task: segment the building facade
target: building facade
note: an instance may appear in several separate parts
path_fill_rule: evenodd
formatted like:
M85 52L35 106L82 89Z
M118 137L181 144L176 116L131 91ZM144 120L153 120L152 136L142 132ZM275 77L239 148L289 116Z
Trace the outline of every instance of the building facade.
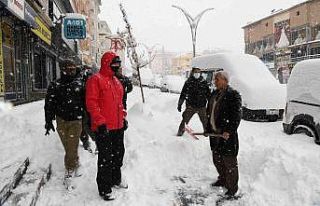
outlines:
M193 54L191 53L185 53L187 54L182 54L177 56L172 59L172 73L175 74L184 74L190 70L191 68L191 62L193 58Z
M78 40L67 40L62 37L61 28L62 20L66 13L74 13L72 5L70 1L60 0L0 0L0 99L18 104L40 99L44 97L48 86L50 82L58 78L60 74L59 62L66 58L72 58L76 63L81 64L78 52L79 44Z
M244 26L245 53L256 55L266 64L274 75L279 79L280 83L287 83L292 67L298 62L305 59L320 58L320 0L308 0L285 10L281 10L273 13L269 16Z
M82 40L80 40L80 51L82 63L89 66L93 67L97 67L98 59L98 47L99 45L98 41L99 37L98 24L99 22L98 15L100 12L101 0L70 0L76 13L82 14L82 15L86 16L86 24L87 34L86 39Z

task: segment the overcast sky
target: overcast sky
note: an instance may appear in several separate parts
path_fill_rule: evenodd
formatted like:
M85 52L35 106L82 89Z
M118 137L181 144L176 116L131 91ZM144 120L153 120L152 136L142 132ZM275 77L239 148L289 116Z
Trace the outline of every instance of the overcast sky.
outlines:
M182 7L193 17L205 9L211 7L216 9L204 14L199 24L197 32L197 51L212 49L221 48L237 52L244 52L244 47L243 32L242 27L248 23L255 21L270 14L272 9L286 9L305 0L121 0L127 12L129 20L133 29L133 34L138 41L150 46L156 44L163 45L166 50L178 52L192 51L191 34L189 26L182 12L172 7L173 4ZM119 0L102 0L100 19L107 21L112 32L116 32L118 27L122 31L124 27L122 16L119 7Z

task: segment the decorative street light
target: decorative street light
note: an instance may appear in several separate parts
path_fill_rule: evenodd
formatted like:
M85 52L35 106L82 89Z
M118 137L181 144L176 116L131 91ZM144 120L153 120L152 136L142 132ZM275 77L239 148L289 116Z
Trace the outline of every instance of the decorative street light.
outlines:
M155 44L152 46L151 47L146 45L147 44L141 43L139 43L145 47L148 53L149 65L150 70L152 70L152 62L154 59L156 55L154 51L156 47L157 46L160 44Z
M200 13L194 18L193 19L189 13L188 13L182 8L178 6L174 5L171 6L175 8L176 8L182 11L186 18L189 24L191 31L192 38L193 50L193 57L195 57L196 53L196 37L198 24L200 20L204 13L210 10L212 10L215 8L208 8L204 10Z

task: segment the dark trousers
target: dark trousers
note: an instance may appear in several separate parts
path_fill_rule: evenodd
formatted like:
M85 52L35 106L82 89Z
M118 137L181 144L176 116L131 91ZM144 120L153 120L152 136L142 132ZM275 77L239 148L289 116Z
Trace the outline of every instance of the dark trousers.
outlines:
M183 132L185 127L185 124L188 124L193 115L196 113L198 114L201 122L203 126L204 131L205 131L207 126L207 122L206 107L196 108L190 107L192 106L187 106L185 110L182 115L182 120L179 127L179 131L177 132Z
M101 135L97 134L96 138L96 142L98 150L98 161L97 165L98 167L96 180L97 182L99 193L101 195L112 192L111 187L121 183L121 167L123 164L123 159L125 151L124 144L124 134L123 130L111 130L108 135Z
M230 156L222 155L218 152L216 151L212 151L213 161L219 175L218 179L223 183L230 193L235 194L238 190L238 182L239 178L238 169L237 157L235 156Z

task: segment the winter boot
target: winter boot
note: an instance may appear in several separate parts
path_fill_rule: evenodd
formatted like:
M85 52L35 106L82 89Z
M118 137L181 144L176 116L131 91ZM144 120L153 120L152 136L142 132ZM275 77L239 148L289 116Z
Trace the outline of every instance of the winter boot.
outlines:
M111 193L108 193L100 195L101 198L106 201L111 201L115 199L115 196L113 192L109 192Z
M68 191L70 191L74 189L75 188L73 184L72 183L72 174L73 172L69 170L66 170L65 173L64 177L63 184Z
M223 180L219 179L218 180L210 185L213 187L220 187L223 186L221 187L225 186L225 182Z
M82 143L83 143L83 148L89 152L91 153L94 151L92 151L89 139L85 139Z
M124 180L123 180L118 184L114 185L113 188L118 189L128 189L128 185L126 181Z
M83 175L82 174L81 170L80 165L76 167L73 173L74 178L75 177L79 177Z
M182 130L178 130L177 135L178 136L182 136L184 133L184 131Z

